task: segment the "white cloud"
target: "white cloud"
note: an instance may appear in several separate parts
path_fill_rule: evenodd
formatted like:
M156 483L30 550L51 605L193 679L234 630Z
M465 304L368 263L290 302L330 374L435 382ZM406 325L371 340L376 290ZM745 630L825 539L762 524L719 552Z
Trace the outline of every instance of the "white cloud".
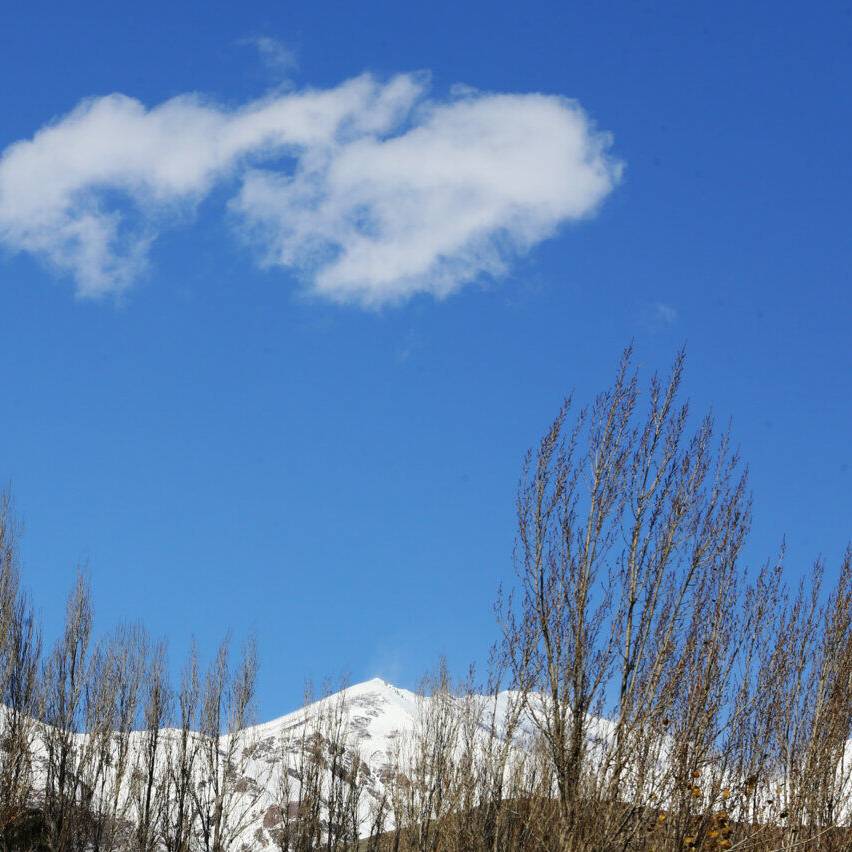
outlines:
M679 311L673 306L663 302L649 302L640 307L638 313L638 321L645 330L651 333L658 333L675 325L679 319Z
M655 308L655 315L659 322L665 325L672 325L678 320L678 313L676 309L670 305L663 303L656 303Z
M257 51L261 59L270 71L278 73L288 72L297 68L299 63L296 52L277 39L266 35L262 35L243 39L239 43L253 46Z
M332 300L374 305L396 301L421 291L443 296L484 274L500 275L514 256L553 234L561 224L590 215L618 181L621 166L608 155L608 137L595 131L578 105L555 96L463 93L443 102L428 100L423 76L401 75L382 83L365 74L331 89L287 92L228 109L187 94L150 109L122 94L88 100L29 140L10 145L0 157L0 241L10 249L29 252L75 278L79 295L96 296L125 290L146 266L151 242L176 214L190 209L224 179L240 183L229 208L241 233L257 247L262 264L295 269L307 279L309 290Z

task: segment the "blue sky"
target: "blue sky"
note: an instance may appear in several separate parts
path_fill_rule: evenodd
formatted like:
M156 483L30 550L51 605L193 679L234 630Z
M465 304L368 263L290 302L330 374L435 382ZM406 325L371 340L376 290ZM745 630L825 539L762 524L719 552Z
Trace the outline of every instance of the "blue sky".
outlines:
M642 370L665 369L680 345L688 345L687 391L696 406L728 419L751 469L756 511L748 558L760 562L787 536L790 576L806 575L820 553L833 573L850 535L850 352L852 7L845 3L574 3L360 4L298 3L64 4L10 1L0 42L0 352L4 369L0 478L11 483L25 528L26 577L51 633L56 631L75 563L89 565L100 629L138 618L182 657L193 635L207 654L225 630L258 636L262 667L259 714L268 718L297 704L305 677L381 675L408 687L444 652L457 672L484 658L495 631L491 607L496 583L511 576L514 489L522 456L571 388L584 400L609 381L621 348L633 338ZM315 97L310 116L346 115L330 134L300 126L290 112ZM285 142L271 144L259 122L270 121ZM420 183L395 190L414 170Z

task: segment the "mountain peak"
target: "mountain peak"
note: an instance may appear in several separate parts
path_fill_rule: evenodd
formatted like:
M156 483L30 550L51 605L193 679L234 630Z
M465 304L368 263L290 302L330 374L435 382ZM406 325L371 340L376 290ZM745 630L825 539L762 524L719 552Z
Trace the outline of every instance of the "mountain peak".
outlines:
M393 685L378 676L365 681L353 685L348 689L372 688L393 687Z

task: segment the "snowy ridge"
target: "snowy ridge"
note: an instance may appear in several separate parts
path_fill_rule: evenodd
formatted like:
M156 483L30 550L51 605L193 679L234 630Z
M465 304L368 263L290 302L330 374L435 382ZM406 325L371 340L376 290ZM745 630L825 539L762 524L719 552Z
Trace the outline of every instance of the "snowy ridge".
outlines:
M320 756L321 767L315 791L319 791L319 819L326 819L334 785L351 776L354 766L361 781L358 797L352 806L361 836L369 833L378 808L384 806L384 829L393 828L393 816L386 804L387 785L397 773L414 764L414 746L423 726L462 717L467 702L473 702L480 712L474 738L485 745L490 735L518 757L526 753L535 731L528 712L523 713L508 742L506 733L512 708L518 706L519 694L508 691L492 696L473 695L462 698L426 697L375 678L327 696L294 712L240 731L234 741L224 736L219 743L220 754L234 750L227 797L229 845L235 849L272 849L281 826L298 813L304 778L309 769L304 755ZM613 746L614 722L589 717L587 729L588 758L596 764ZM657 743L655 763L662 775L667 764L670 744L666 737ZM145 731L131 734L130 751L140 756L143 751ZM204 761L197 760L193 776L198 787L207 784ZM165 745L178 743L181 731L167 729L161 733ZM852 740L847 744L845 762L852 761ZM132 781L123 785L124 795L130 800ZM443 701L447 713L443 717L436 701ZM158 761L161 772L166 770L165 755ZM202 742L199 734L191 734L194 742Z
M244 832L257 844L262 845L271 838L270 831L275 831L276 819L285 816L278 811L284 798L281 786L288 780L297 787L298 763L306 734L321 733L337 717L347 752L343 759L345 766L351 768L356 754L366 769L367 780L358 809L362 827L368 830L378 803L383 797L388 772L394 767L406 763L406 748L434 699L397 687L378 677L330 695L294 712L248 729L241 734L244 745L241 752L248 757L242 764L245 775L258 782L263 791L252 807L251 829ZM509 702L506 693L498 697L496 725L499 731ZM323 781L326 788L332 779ZM283 778L289 771L290 779Z

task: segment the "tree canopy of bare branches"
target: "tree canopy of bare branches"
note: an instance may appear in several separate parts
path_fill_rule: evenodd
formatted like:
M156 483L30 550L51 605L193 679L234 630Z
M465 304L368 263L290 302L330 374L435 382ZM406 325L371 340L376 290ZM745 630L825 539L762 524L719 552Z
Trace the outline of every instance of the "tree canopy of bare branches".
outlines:
M231 852L267 848L288 852L671 852L687 850L852 850L852 548L834 573L820 560L792 588L785 579L784 552L756 567L744 558L752 511L747 475L728 430L691 411L681 395L685 358L679 354L666 378L654 376L642 387L629 349L623 354L612 385L584 408L567 399L524 462L518 489L514 584L496 600L500 632L482 684L473 670L457 683L443 663L422 685L410 729L394 733L383 755L366 749L359 711L343 692L308 701L297 721L273 737L253 723L258 658L251 642L237 658L226 640L206 667L193 647L175 684L165 646L134 624L98 639L89 584L79 573L68 596L64 626L52 647L43 648L40 627L22 583L17 530L7 495L0 503L0 852Z

